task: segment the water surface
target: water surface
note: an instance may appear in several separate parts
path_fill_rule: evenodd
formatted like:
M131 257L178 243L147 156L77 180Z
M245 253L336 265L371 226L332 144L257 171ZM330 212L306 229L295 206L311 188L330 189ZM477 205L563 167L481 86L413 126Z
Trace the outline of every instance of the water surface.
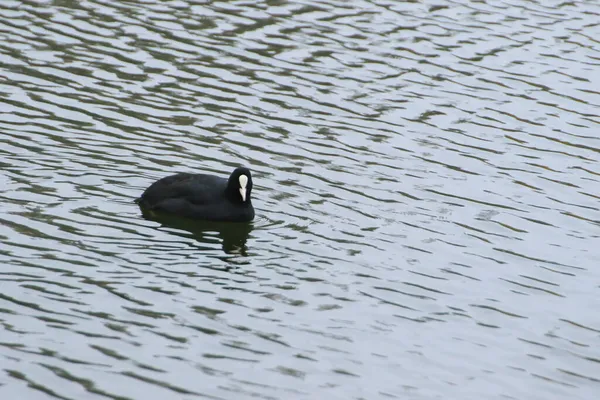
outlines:
M0 5L0 312L0 395L4 398L51 399L379 399L593 399L600 389L600 192L600 82L597 72L600 67L600 7L593 2L455 1L206 2L176 1L3 1ZM145 219L133 201L152 181L178 171L201 171L226 176L240 163L253 169L256 218L252 224L233 228L176 226Z

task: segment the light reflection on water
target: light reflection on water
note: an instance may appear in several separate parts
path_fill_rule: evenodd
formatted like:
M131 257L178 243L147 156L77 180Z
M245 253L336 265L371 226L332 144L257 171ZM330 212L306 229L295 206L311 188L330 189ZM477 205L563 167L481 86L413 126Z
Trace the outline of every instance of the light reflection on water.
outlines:
M319 3L64 2L46 3L8 1L1 4L0 79L0 203L0 311L2 319L0 394L7 398L282 398L470 398L589 399L599 390L598 262L599 214L599 115L598 48L593 31L600 8L589 3L455 2L341 2ZM176 171L203 171L223 176L240 163L253 168L256 221L243 226L192 226L144 219L133 201L151 181Z

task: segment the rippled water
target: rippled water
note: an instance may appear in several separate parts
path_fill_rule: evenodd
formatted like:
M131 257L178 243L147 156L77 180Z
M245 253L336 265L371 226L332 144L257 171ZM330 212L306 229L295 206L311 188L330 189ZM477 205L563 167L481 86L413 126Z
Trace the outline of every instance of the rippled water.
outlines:
M600 4L592 1L340 1L336 2L50 1L5 1L0 2L0 223L0 394L3 399L197 399L594 399L600 389L600 74ZM225 176L239 163L251 167L255 176L254 203L258 215L253 224L199 229L145 220L133 201L152 181L177 171L203 171Z

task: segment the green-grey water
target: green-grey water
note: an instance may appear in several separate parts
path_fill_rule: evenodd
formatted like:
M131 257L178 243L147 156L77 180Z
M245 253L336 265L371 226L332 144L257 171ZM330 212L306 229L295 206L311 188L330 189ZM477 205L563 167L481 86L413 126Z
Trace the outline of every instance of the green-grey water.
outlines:
M0 2L0 393L1 399L457 399L595 399L600 389L600 58L600 5L593 1L256 1L5 1ZM225 177L240 163L253 169L256 218L251 225L200 226L146 220L133 201L152 181L178 171L211 173Z

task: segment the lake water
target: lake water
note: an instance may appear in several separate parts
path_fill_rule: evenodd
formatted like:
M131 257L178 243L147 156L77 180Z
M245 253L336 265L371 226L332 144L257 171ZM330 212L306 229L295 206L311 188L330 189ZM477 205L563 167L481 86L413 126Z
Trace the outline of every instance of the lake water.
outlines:
M595 399L600 391L600 4L596 1L454 0L392 1L67 1L0 1L0 398L5 399L442 399L446 400L515 399ZM254 175L255 222L205 230L145 220L133 200L153 181L178 171L206 172L225 177L238 165L250 166Z

